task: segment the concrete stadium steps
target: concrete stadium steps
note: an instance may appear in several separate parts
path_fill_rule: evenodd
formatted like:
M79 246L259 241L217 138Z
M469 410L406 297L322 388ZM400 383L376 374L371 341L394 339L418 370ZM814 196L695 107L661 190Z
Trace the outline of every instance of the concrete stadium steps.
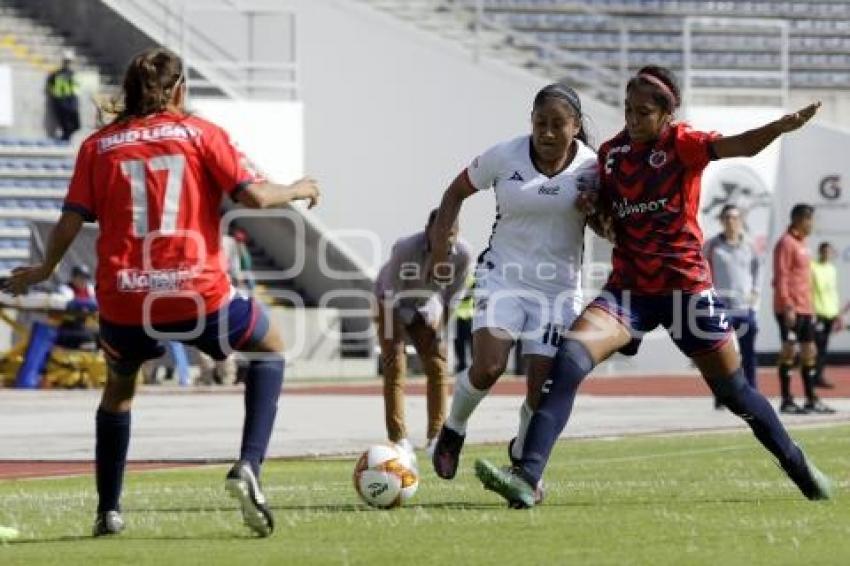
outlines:
M501 30L480 30L476 35L472 21L472 2L450 2L438 0L363 0L366 4L462 45L480 54L533 70L552 78L569 77L578 86L599 84L603 71L619 73L622 62L620 32L624 24L629 31L628 66L632 71L649 62L665 65L680 73L683 66L683 16L787 18L790 25L790 81L794 89L850 89L850 3L833 1L806 3L795 0L759 0L739 2L703 2L672 0L591 0L581 3L546 0L484 0L485 20L493 22ZM692 36L694 67L700 69L734 69L737 75L697 78L694 84L701 87L744 87L754 89L776 89L780 85L775 77L757 74L781 69L780 38L778 32L743 23L732 27L716 25L694 32ZM606 99L603 87L598 93L599 98ZM572 59L560 57L561 53L570 54ZM812 9L801 9L805 3ZM514 36L508 30L518 30ZM551 46L554 51L540 47Z
M28 223L33 220L43 220L54 221L58 219L74 164L74 150L67 144L45 139L10 137L0 139L0 273L6 273L13 267L27 261L30 255L31 231Z
M11 66L14 89L14 122L11 127L4 129L3 134L33 137L45 135L47 123L52 123L52 116L48 115L45 85L47 74L59 66L63 51L70 49L75 53L75 70L82 85L81 100L81 121L84 129L93 127L96 119L95 107L89 100L92 92L99 89L98 84L103 83L99 62L84 45L75 44L54 28L28 15L26 10L28 6L24 1L17 4L12 0L0 0L0 63Z
M635 68L650 61L680 70L682 66L682 27L684 16L788 19L790 26L790 58L792 88L833 88L850 89L850 3L835 0L810 2L786 0L764 0L733 2L703 2L675 0L589 0L581 4L536 0L485 0L485 14L499 23L532 35L539 40L579 54L600 65L615 69L621 64L619 28L624 24L629 28L629 66ZM715 25L693 35L695 67L711 69L730 68L743 71L775 70L780 66L778 34L742 23L731 29ZM755 79L744 85L740 78L731 81L719 78L706 80L706 86L750 86L756 88L768 86L765 81ZM586 13L587 8L601 12L597 14Z

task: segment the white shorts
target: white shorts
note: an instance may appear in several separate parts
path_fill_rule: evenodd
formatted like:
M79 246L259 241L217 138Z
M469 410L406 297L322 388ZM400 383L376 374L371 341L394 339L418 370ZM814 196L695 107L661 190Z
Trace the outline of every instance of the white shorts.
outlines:
M554 296L531 289L506 284L502 278L490 273L476 280L474 293L475 307L473 319L473 332L482 328L497 328L508 332L514 340L521 341L523 355L540 355L548 357L554 357L565 332L577 317L581 308L581 299L568 291Z

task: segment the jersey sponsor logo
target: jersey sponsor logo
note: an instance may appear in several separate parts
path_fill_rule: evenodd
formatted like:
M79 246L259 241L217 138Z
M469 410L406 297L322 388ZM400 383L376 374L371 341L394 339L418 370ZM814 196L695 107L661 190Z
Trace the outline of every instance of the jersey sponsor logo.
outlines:
M517 171L515 170L514 174L507 180L514 181L524 181L524 179L521 174Z
M546 185L539 187L538 194L543 195L555 196L559 194L560 190L560 186L547 187Z
M614 210L618 217L622 218L636 214L643 214L649 212L655 212L663 210L666 204L670 200L667 198L638 203L631 203L628 199L624 199L620 202L614 202L613 205Z
M193 127L181 124L167 123L147 128L127 129L98 139L98 151L102 153L120 146L153 141L170 140L179 140L196 139L202 135L201 131Z
M666 152L662 150L653 150L649 157L649 163L652 167L657 169L663 167L667 162L668 156Z
M605 172L609 175L613 173L613 168L615 161L615 156L619 153L628 153L631 149L630 145L624 145L622 146L614 147L610 148L606 154L605 159Z
M194 278L196 274L194 269L184 268L180 269L152 270L145 271L133 268L117 271L117 288L122 292L176 291L184 288L187 282Z

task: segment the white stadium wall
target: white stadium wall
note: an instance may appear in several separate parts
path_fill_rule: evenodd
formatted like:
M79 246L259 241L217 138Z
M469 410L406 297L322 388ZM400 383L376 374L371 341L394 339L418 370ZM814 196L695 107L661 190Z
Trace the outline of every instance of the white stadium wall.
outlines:
M299 101L238 101L221 98L204 98L192 97L189 101L190 107L200 115L223 127L244 153L249 156L266 175L277 182L290 182L302 176L304 172L303 102Z
M305 106L305 171L320 181L326 197L316 214L374 268L385 259L394 240L424 227L429 210L439 204L442 193L452 179L479 153L495 143L529 131L531 99L546 80L514 67L485 60L479 63L453 42L426 33L404 22L351 1L296 0L289 3L297 12L297 48L301 91ZM471 197L464 206L461 218L462 235L478 252L486 246L496 211L492 194ZM594 119L599 138L612 133L621 121L619 112L585 99L586 112ZM373 246L370 236L361 232L365 227L378 238Z
M814 259L819 242L830 241L837 251L836 263L839 280L839 293L843 305L850 301L850 161L846 155L850 144L850 130L841 130L821 125L813 125L786 137L781 149L775 205L776 224L777 230L771 241L772 245L788 224L790 211L794 204L801 202L813 205L816 209L813 234L808 238L808 247ZM778 350L779 342L769 305L763 305L761 312L766 330L764 337L760 338L759 345L766 350ZM830 341L830 351L850 352L850 332L835 333Z

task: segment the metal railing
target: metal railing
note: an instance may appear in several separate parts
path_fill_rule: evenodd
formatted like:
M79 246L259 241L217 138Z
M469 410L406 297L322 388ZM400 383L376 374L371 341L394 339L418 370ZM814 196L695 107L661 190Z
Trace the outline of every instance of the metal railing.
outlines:
M524 67L540 69L549 77L565 81L586 91L599 100L614 106L621 105L623 88L628 77L629 43L629 31L624 21L581 3L568 1L557 4L560 11L566 9L594 16L619 32L619 65L614 69L562 48L556 42L542 40L534 34L501 23L490 11L485 0L434 0L417 3L434 18L449 16L470 31L473 55L477 60L488 51L509 48L513 49ZM397 5L405 6L404 0L398 0Z
M121 15L154 40L180 54L187 68L194 70L189 86L217 90L234 99L268 98L281 99L299 99L298 72L295 45L295 13L277 2L267 0L100 0L106 5ZM259 25L272 18L285 20L285 26L267 26L279 31L281 27L287 28L289 32L262 36ZM257 51L261 47L276 54L274 59L260 57ZM226 22L226 27L218 37L215 32L222 22Z
M791 82L790 75L790 53L789 22L785 20L771 19L696 17L685 17L683 21L683 88L685 105L692 104L701 95L717 95L722 89L708 87L705 83L711 84L728 83L722 94L733 95L740 99L750 98L759 101L774 99L779 106L787 107ZM719 30L727 32L736 28L750 30L756 29L776 32L779 38L778 55L778 66L774 69L740 69L697 67L694 62L694 53L700 51L694 44L694 35ZM765 84L761 88L752 86L755 84Z

